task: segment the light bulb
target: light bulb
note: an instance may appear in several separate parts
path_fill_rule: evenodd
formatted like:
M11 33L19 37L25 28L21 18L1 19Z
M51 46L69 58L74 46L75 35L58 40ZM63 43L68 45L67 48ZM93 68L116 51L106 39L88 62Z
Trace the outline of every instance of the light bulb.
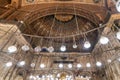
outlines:
M36 52L40 52L41 50L41 48L42 47L38 46L34 48L35 53Z
M77 64L77 68L81 68L83 66L81 64Z
M7 62L6 65L6 67L11 67L13 65L12 62Z
M68 64L68 68L72 68L72 64Z
M101 36L100 41L101 44L106 44L110 41L109 40L107 37L103 36Z
M51 54L54 50L54 49L51 45L48 49L48 50Z
M75 44L73 44L73 48L77 48L77 45Z
M42 64L41 63L40 68L45 68L45 66L46 65Z
M9 53L13 53L17 51L17 50L16 46L10 46L9 48L8 46L8 51Z
M87 40L84 44L85 49L86 48L90 48L91 46L90 42L88 41Z
M96 64L98 67L102 66L102 63L101 62L97 62Z
M60 49L62 51L66 51L66 46L62 45Z
M59 68L63 68L63 64L59 64Z
M120 31L116 33L117 40L118 38L120 41Z
M116 4L116 8L119 13L120 11L120 0L118 0Z
M28 45L23 45L22 48L23 51L28 51L30 49Z
M87 62L86 67L90 68L88 67L91 67L91 65L92 64L88 63Z
M19 67L21 67L25 65L25 61L20 61L18 64Z

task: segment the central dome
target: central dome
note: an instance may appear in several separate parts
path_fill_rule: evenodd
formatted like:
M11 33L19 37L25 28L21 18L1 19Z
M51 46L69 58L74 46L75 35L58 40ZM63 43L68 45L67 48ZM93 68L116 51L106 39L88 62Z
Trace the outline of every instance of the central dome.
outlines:
M60 15L49 15L38 19L34 21L30 24L30 28L33 30L33 34L31 32L30 34L32 34L32 35L35 34L39 36L47 37L51 36L49 37L60 37L72 35L79 34L87 31L97 27L95 24L88 20L82 17L78 16L75 17L75 15L61 14L62 15L58 14ZM26 32L22 32L28 34L29 34L30 33Z
M47 47L51 46L51 43L53 47L56 47L55 51L59 51L60 47L62 44L63 42L67 47L68 52L71 51L86 51L86 48L85 50L84 47L81 47L82 45L85 41L85 37L89 40L92 45L91 49L88 49L87 51L91 51L93 48L98 39L97 34L98 36L98 32L97 31L93 31L85 35L82 33L84 33L95 28L97 28L97 25L85 18L77 15L65 14L52 14L54 15L49 15L42 17L38 19L37 19L28 25L30 26L23 29L26 29L22 31L22 33L31 35L40 36L40 38L34 38L34 43L32 43L33 48L34 47L38 46L39 43L40 45L40 40L42 36L43 38L44 44L42 44L42 46L46 46ZM73 49L71 46L75 43L78 45L79 45L77 49ZM29 42L30 38L26 37L25 37ZM29 31L30 30L32 31Z

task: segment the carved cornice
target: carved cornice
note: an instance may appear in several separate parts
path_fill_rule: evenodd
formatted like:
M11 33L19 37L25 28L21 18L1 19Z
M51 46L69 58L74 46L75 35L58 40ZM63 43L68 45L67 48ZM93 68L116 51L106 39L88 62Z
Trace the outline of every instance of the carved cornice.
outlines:
M93 23L97 24L101 21L105 22L104 21L105 17L106 17L107 13L104 7L102 6L95 5L76 3L43 3L45 4L31 5L22 7L14 13L12 14L14 15L9 16L8 19L14 19L16 16L18 20L21 19L19 20L24 20L30 23L41 17L53 14L75 14L74 10L75 8L76 14L76 15L81 16L93 22Z

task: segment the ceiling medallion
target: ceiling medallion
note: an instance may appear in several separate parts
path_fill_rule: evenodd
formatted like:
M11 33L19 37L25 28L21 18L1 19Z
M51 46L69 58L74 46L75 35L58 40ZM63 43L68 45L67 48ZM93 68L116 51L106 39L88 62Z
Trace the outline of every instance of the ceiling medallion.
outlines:
M96 3L98 3L102 0L93 0L95 4Z
M57 20L64 22L70 21L73 17L73 15L69 14L56 14L55 17Z
M34 0L25 0L30 3L34 2Z

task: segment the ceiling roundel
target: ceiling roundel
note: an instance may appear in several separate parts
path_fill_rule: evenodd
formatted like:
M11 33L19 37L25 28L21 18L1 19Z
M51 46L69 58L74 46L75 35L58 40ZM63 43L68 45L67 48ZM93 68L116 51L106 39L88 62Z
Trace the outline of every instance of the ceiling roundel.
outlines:
M25 0L30 3L34 2L34 0Z

